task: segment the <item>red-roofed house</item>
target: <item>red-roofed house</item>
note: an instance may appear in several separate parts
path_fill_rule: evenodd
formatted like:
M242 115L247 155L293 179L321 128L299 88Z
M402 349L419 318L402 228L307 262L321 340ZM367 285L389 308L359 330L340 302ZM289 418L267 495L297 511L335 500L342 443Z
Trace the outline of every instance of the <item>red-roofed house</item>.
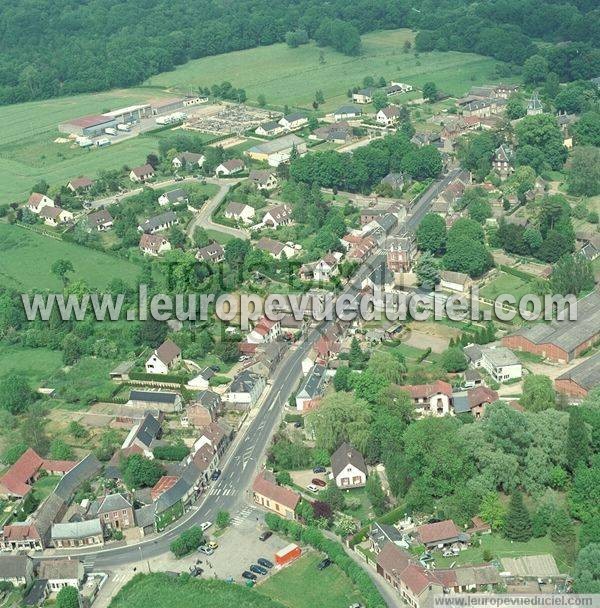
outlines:
M427 547L440 547L458 542L468 542L468 535L462 533L456 524L452 520L448 519L443 521L427 524L417 527L416 534L419 541Z
M170 489L176 484L179 479L179 476L162 476L155 485L151 488L151 498L154 503L164 492Z
M44 207L54 207L55 205L54 200L47 196L43 194L34 192L30 196L28 200L27 206L30 211L38 215Z
M431 384L413 385L408 385L401 388L410 394L417 413L422 416L432 415L435 416L442 416L450 413L452 401L452 386L446 382L439 380Z
M253 485L253 495L255 503L266 508L287 519L296 519L295 510L301 500L301 496L288 488L279 485L272 479L272 475L268 471L264 471L255 478Z
M255 326L251 332L247 335L247 342L251 344L257 344L273 342L281 333L281 325L279 321L271 320L263 316Z
M149 164L145 164L145 165L133 168L130 172L129 177L131 181L136 182L143 182L147 181L151 179L155 176L155 172L153 167Z

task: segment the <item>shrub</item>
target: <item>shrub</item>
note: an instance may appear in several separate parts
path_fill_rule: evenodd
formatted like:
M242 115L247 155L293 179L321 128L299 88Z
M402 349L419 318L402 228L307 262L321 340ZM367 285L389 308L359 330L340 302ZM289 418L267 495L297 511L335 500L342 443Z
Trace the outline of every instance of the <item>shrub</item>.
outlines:
M185 556L198 548L202 543L204 538L202 530L197 526L193 526L180 534L180 536L171 543L170 548L171 552L178 558Z
M189 448L181 444L176 445L158 446L153 449L153 456L158 460L177 461L181 461L190 453Z

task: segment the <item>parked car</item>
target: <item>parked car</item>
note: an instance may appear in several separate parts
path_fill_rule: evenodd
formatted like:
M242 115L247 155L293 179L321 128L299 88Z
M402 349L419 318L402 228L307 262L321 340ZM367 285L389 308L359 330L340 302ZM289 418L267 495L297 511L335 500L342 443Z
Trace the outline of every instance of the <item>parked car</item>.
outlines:
M190 570L190 574L192 577L196 577L201 576L204 570L202 568L195 566L197 567L191 567Z
M257 559L257 563L266 568L269 569L273 568L274 564L270 561L267 559L262 557Z
M311 483L307 485L307 489L312 492L315 493L319 491L320 489L319 487Z
M302 422L298 421L294 422L294 427L297 428L301 428L302 426Z
M215 481L219 478L221 474L221 470L220 469L216 469L211 475L211 480Z
M200 526L203 532L205 531L212 526L212 522L206 521L207 522L203 522Z
M252 564L249 569L256 574L265 575L269 572L267 569L260 565L254 564Z
M205 555L209 556L213 554L214 550L209 547L205 545L202 545L198 547L197 551Z
M317 466L313 468L313 473L324 473L326 472L326 468L321 466Z
M244 571L241 576L246 579L249 580L255 581L257 580L257 576L251 572L247 571Z
M327 485L327 483L325 481L318 478L313 478L312 480L312 484L313 484L320 487L326 487Z
M259 537L259 540L264 542L272 536L272 532L270 531L265 531L261 533Z
M317 568L319 571L323 570L331 565L332 562L331 561L329 558L325 558L318 564Z

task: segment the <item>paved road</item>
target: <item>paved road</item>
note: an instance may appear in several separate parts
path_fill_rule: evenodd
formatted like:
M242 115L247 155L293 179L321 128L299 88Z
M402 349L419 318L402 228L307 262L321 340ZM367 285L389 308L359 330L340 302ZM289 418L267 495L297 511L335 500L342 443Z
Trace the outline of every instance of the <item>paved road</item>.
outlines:
M111 548L93 552L69 553L82 558L97 571L105 569L112 570L166 553L170 543L182 530L205 521L214 521L219 510L226 510L233 514L250 499L249 488L254 477L261 466L267 446L281 419L284 405L301 377L301 363L313 344L332 322L326 320L310 332L302 343L289 350L272 377L266 398L245 432L240 433L230 448L223 464L221 477L212 485L199 506L195 507L170 529L156 538L151 538L136 545ZM412 211L404 224L395 231L399 234L406 229L414 230L427 212L439 190L449 183L458 173L452 172L447 176L432 186L413 207ZM340 295L357 296L363 279L385 258L385 250L379 250L361 266L351 283L347 285Z

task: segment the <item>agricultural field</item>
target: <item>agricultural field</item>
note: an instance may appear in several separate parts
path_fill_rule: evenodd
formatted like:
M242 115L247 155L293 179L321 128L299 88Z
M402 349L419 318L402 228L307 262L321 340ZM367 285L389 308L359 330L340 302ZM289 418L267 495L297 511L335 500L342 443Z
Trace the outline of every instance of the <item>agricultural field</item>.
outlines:
M0 279L4 285L25 291L33 289L44 290L57 290L62 288L60 279L51 272L51 265L58 259L70 259L74 267L74 273L69 277L73 280L83 280L92 288L102 289L114 279L120 279L133 285L140 271L139 267L131 262L75 244L45 236L20 226L0 223Z
M0 346L0 378L15 373L26 376L30 382L32 386L38 386L49 376L62 367L62 356L61 352L43 348L28 348L2 343Z
M258 590L290 608L312 608L316 606L320 608L346 608L356 602L364 606L364 601L343 572L334 564L321 571L317 571L317 565L322 559L321 555L312 553L301 558L291 566L274 575L259 585Z
M138 575L118 592L110 604L110 608L161 608L229 608L234 605L246 608L283 608L283 604L273 600L252 589L247 589L237 585L215 580L175 579L163 573L145 575Z
M264 95L269 105L278 106L288 105L310 108L316 90L323 90L326 102L320 109L330 110L347 101L346 93L349 88L360 85L365 76L384 77L388 80L404 81L419 87L428 81L434 81L438 88L454 95L460 95L474 85L499 79L494 72L497 61L477 55L454 52L441 52L423 53L417 59L413 53L403 54L402 46L405 41L414 39L414 32L402 29L370 33L363 36L363 53L357 57L347 57L328 48L322 49L312 43L293 49L284 44L279 44L194 60L172 71L149 78L147 84L158 87L175 88L183 92L191 88L229 81L236 87L244 88L251 103L256 101L260 94ZM319 59L322 52L324 63Z

